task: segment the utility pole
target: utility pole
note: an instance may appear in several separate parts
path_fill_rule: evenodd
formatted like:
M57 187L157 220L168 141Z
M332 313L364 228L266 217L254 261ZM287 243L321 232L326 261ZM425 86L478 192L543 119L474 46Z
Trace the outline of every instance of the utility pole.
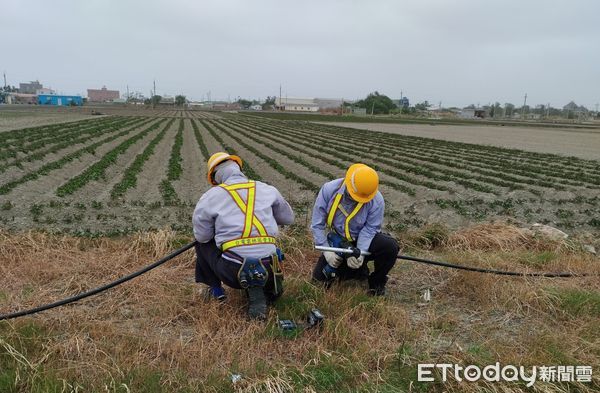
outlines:
M525 117L525 109L527 97L527 92L524 97L524 103L522 109L522 119L526 118Z
M4 80L4 89L6 90L7 85L6 78L6 74L5 70L3 74Z
M154 79L153 84L153 95L156 96L156 83Z
M550 107L550 103L547 103L546 111L546 115L547 119L549 117Z
M282 108L282 87L280 83L279 94L280 101L279 99L279 109L281 112Z
M126 102L128 103L130 99L129 92L129 88L127 84L126 90L127 88Z

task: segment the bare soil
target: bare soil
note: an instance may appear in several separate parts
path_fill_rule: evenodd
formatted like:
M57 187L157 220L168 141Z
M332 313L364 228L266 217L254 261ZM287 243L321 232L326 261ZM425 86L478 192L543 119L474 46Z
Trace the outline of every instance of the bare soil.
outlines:
M182 158L182 164L183 172L181 178L177 181L173 181L173 186L181 200L190 201L197 201L201 195L209 186L206 180L206 163L199 147L189 120L186 120L183 135Z
M0 132L9 131L11 130L59 123L74 122L92 117L88 114L72 112L57 112L26 110L12 110L4 108L0 108Z

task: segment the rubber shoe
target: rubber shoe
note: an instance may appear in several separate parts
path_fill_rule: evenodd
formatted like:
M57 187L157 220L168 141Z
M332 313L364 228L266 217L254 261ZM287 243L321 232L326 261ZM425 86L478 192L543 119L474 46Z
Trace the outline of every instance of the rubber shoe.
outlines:
M214 299L221 302L225 301L227 296L226 295L224 290L222 286L213 286L215 287L210 287L208 290L208 295L210 299Z
M373 296L385 296L386 292L385 286L376 286L378 287L370 288L368 290L368 295Z
M247 289L248 296L249 300L248 311L248 316L250 319L261 320L266 320L267 308L266 298L264 292L263 287L252 287Z

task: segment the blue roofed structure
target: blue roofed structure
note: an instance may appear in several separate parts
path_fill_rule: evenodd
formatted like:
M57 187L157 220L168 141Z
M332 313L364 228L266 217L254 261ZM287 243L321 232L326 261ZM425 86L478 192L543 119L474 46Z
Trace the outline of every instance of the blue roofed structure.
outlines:
M38 104L41 105L69 106L74 105L80 106L83 105L83 100L81 96L54 95L44 94L38 95Z

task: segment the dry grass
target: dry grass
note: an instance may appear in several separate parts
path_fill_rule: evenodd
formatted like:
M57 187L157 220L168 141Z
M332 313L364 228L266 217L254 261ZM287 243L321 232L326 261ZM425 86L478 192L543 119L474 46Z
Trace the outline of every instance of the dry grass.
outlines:
M399 263L393 271L388 300L365 297L363 287L345 284L326 291L310 283L309 276L317 254L310 249L310 239L302 232L282 238L287 252L285 295L273 310L266 325L246 320L243 295L232 290L227 304L205 303L193 281L193 256L190 252L149 273L108 292L73 305L0 324L0 391L106 391L309 392L336 391L395 392L399 391L502 392L526 391L520 384L421 384L416 382L416 365L420 362L454 362L468 364L579 365L593 365L597 375L600 356L600 279L580 278L570 280L510 278L455 271L410 263ZM50 302L107 282L140 268L187 241L166 230L118 239L87 239L32 233L16 234L0 233L0 306L3 313ZM600 263L572 248L533 241L511 228L490 226L449 234L443 244L420 255L462 261L473 265L512 269L590 271L600 273ZM288 337L276 328L277 317L299 319L315 305L328 317L323 331L309 331ZM537 384L537 391L596 391L600 386L596 378L595 385L559 385ZM424 303L419 294L430 288L433 301ZM233 385L231 374L242 374L242 379Z

